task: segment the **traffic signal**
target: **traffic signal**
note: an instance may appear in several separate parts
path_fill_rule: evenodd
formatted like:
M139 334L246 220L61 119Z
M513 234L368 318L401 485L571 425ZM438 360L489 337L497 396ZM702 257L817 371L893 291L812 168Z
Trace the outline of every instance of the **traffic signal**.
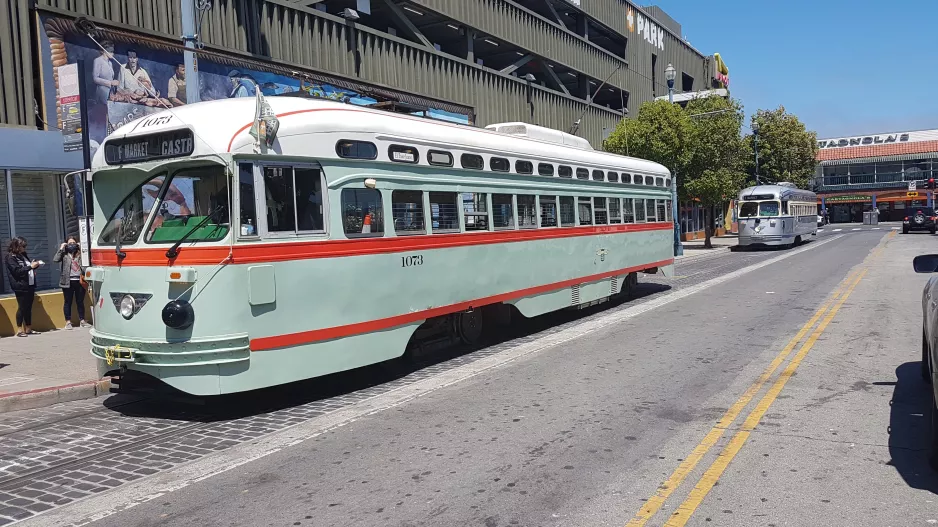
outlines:
M930 178L927 182L926 184L926 188L934 190L936 187L934 178Z

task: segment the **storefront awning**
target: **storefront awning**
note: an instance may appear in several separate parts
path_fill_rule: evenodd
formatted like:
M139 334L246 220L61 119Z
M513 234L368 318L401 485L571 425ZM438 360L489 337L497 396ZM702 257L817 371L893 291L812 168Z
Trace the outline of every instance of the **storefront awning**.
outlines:
M909 160L932 159L938 159L938 152L930 153L906 154L898 155L874 157L841 159L821 161L820 166L829 166L851 164L862 163L889 162Z

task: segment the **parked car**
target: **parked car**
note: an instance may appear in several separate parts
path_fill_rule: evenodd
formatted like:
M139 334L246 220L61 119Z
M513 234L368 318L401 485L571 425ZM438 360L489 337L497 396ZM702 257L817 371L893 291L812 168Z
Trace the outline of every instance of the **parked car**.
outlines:
M936 234L936 225L938 225L938 219L933 208L929 207L915 207L908 210L907 214L903 220L902 234L906 234L912 231L927 231L932 234Z
M929 414L927 418L925 427L928 435L927 454L930 465L934 470L938 471L938 272L938 254L917 256L913 261L913 267L917 273L928 273L932 274L925 286L922 295L923 326L921 374L926 384L930 385L930 395Z

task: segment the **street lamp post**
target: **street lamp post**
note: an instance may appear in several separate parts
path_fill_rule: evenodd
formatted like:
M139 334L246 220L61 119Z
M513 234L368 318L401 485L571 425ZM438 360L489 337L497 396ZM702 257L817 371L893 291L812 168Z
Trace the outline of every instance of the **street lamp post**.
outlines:
M677 167L672 167L671 187L672 197L671 210L672 208L672 219L674 223L673 232L673 248L674 256L679 256L683 255L683 248L680 239L680 228L677 193ZM667 82L668 90L669 103L673 104L673 88L676 75L676 70L670 62L665 70L665 77Z
M759 126L758 122L754 118L752 122L751 128L753 132L754 145L755 161L755 173L756 185L760 185L759 172L758 142Z

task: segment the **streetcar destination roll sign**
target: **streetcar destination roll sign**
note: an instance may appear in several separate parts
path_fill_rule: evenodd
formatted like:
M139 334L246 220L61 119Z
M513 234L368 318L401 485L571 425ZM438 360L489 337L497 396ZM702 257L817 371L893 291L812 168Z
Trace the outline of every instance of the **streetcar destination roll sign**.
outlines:
M194 142L192 130L186 129L180 129L153 134L137 136L110 141L105 144L105 162L110 165L115 165L178 157L190 156L194 150Z

